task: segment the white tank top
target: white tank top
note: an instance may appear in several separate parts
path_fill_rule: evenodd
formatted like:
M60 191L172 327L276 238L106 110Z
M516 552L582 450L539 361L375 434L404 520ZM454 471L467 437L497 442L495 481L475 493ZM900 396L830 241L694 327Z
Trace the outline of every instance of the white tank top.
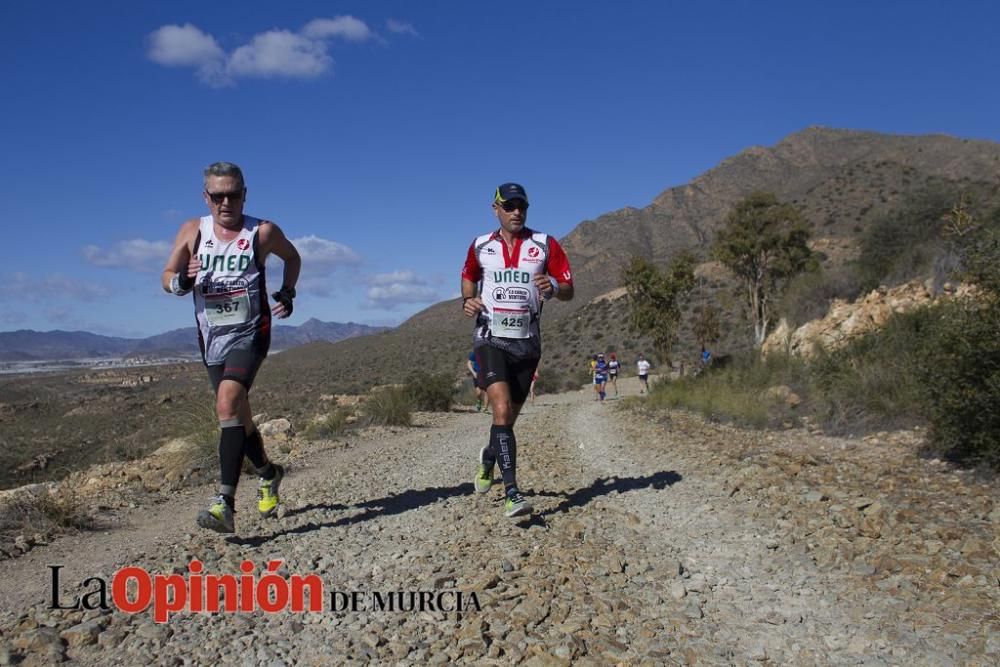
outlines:
M244 214L242 228L237 236L226 242L215 236L212 216L201 217L195 251L202 265L196 279L196 286L193 292L200 345L206 365L222 364L231 350L248 349L266 357L270 340L270 311L268 307L264 265L258 254L258 232L261 220Z

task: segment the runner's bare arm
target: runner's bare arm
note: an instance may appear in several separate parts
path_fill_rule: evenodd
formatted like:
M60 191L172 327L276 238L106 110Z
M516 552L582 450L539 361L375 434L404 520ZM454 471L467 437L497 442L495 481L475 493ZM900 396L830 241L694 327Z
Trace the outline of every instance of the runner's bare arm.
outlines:
M165 291L169 293L173 292L171 284L175 275L182 274L188 278L195 278L200 268L200 260L193 256L193 245L198 231L199 219L191 219L182 224L175 239L172 250L161 276L161 285Z
M483 304L482 299L477 294L477 283L462 277L461 286L461 290L463 301L463 312L468 317L474 317L481 311Z
M271 222L263 222L260 228L259 236L262 261L266 261L267 256L272 253L284 261L281 290L276 294L281 294L283 290L288 289L294 290L301 272L301 257L294 245L289 241L279 226ZM288 304L279 301L272 309L272 314L279 318L288 317L292 311Z

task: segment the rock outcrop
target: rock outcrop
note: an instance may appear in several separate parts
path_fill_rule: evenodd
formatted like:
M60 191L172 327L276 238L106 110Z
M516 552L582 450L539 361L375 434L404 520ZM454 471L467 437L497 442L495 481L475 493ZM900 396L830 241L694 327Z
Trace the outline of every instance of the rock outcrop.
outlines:
M932 279L923 282L914 281L892 288L882 286L852 303L836 298L823 318L806 323L793 331L784 318L762 344L762 355L785 351L794 356L809 357L815 354L818 347L828 351L839 349L855 338L883 327L893 314L909 312L943 298L969 298L974 290L972 286L946 283L940 292L935 292Z

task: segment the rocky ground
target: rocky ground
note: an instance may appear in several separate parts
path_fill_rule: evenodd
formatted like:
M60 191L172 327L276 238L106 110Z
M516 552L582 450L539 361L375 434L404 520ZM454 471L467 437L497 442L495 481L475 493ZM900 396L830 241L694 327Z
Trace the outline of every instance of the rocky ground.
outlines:
M542 397L526 409L517 427L520 481L537 510L533 518L515 523L503 516L499 488L484 496L472 494L471 477L488 428L488 416L471 412L420 415L414 429L370 429L338 440L310 443L294 440L273 452L290 470L282 489L287 504L278 519L256 518L250 477L241 486L235 538L197 530L193 518L212 492L196 471L121 473L92 477L93 503L102 507L103 527L14 551L0 563L0 664L262 664L393 663L735 665L994 665L1000 663L1000 508L996 484L915 456L920 432L881 434L862 441L831 438L801 430L757 432L712 424L681 412L654 419L617 401L593 402L588 391ZM242 560L253 561L259 574L268 560L283 559L280 575L319 575L327 593L359 591L364 609L310 613L177 613L159 625L149 613L50 609L51 565L60 565L62 604L95 588L92 576L108 581L122 565L139 565L156 574L186 573L196 557L209 573L239 574ZM466 611L371 609L372 593L428 591L452 606L461 590ZM622 382L624 393L635 394L634 380Z

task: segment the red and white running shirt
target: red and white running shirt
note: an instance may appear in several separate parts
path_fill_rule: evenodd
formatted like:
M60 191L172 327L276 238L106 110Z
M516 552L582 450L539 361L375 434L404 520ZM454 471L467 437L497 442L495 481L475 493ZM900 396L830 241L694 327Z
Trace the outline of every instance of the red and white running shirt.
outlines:
M551 236L524 228L515 239L513 246L509 247L498 231L477 237L470 246L462 272L462 278L479 284L479 290L484 306L476 321L473 346L488 344L508 351L521 358L540 355L541 349L539 321L543 300L534 284L534 277L540 274L552 276L559 283L572 284L572 275L568 259L560 244Z

